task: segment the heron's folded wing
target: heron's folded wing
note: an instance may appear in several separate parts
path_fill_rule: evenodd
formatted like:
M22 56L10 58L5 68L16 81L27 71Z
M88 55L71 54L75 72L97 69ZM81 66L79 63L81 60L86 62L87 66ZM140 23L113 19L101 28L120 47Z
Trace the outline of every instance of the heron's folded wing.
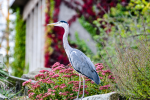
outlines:
M91 60L80 51L79 50L75 50L71 52L70 55L69 59L71 63L75 70L81 73L87 74L88 73L89 74L94 71L96 71L94 64L91 62ZM88 72L85 72L86 71Z

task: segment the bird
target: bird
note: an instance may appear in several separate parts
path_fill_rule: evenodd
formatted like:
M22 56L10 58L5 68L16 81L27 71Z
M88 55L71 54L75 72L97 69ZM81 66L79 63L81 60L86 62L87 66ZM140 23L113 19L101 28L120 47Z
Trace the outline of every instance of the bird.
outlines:
M64 28L63 41L63 46L64 48L66 53L69 60L69 61L73 67L75 71L77 71L79 74L79 87L78 91L77 98L73 100L82 100L84 97L84 91L85 85L85 81L83 76L85 76L92 80L97 84L100 84L101 82L99 76L96 71L96 69L94 65L90 59L91 58L89 58L81 51L77 49L71 47L68 42L69 26L69 24L65 21L61 20L63 21L59 21L55 23L47 24L48 25L62 27ZM79 93L81 85L81 76L83 80L83 93L81 98L79 98Z

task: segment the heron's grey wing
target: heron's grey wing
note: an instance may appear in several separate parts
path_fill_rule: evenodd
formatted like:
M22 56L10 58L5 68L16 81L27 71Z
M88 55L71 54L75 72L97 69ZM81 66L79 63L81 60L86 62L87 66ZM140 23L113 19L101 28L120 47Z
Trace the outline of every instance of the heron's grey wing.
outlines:
M84 61L88 64L90 69L93 70L97 71L96 70L96 69L94 65L90 59L89 57L88 57L83 53L79 50L75 49L79 52L80 52L81 56L85 59Z
M95 80L95 83L99 84L100 82L100 81L99 77L97 73L94 65L89 58L84 55L81 51L74 49L74 51L73 49L71 53L70 51L70 54L69 59L72 65L76 71L80 73L93 80L94 82Z
M82 67L85 66L84 59L82 56L80 57L81 54L80 53L73 50L71 53L70 51L69 60L71 63L73 67L77 72L82 73L83 71L82 72Z

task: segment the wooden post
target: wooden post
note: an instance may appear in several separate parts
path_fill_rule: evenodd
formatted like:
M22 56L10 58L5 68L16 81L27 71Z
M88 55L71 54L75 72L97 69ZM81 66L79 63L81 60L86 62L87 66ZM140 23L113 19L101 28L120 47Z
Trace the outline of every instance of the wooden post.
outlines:
M9 30L9 13L10 15L9 10L9 0L7 0L7 12L6 23L7 21L6 26L6 60L7 58L6 66L9 67L9 47L10 49L9 44L9 33L10 35Z

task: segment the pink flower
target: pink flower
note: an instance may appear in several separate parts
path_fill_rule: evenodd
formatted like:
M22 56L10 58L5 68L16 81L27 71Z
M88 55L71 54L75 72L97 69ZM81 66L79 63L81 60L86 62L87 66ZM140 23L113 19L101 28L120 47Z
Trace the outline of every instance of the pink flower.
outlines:
M49 87L48 92L51 92L53 90L50 88Z
M53 71L57 71L58 69L58 71L63 69L61 67L57 67L53 69Z
M29 79L29 80L22 83L23 87L24 86L29 83L31 83L31 79Z
M64 84L61 84L59 87L62 89L66 87L68 87Z
M50 92L55 92L57 90L53 90L50 88L49 87L48 92L52 93Z
M65 93L61 92L58 94L65 96L67 95L67 92L63 92Z
M102 75L105 75L104 71L103 73L102 71Z
M74 83L74 81L70 81L70 82L67 83L70 84Z
M103 79L103 77L98 77L101 79Z
M73 85L75 86L79 86L79 81L73 81Z
M54 95L55 95L55 93L51 94Z
M76 92L79 90L77 89L71 89Z
M52 78L56 78L60 76L57 74L56 74L52 76Z
M59 73L64 73L66 71L64 70L60 70Z
M91 81L92 84L94 84L94 81Z
M55 88L53 89L56 89L60 86L57 85L53 87Z
M102 65L104 65L102 63L99 63L95 64L95 66Z
M89 94L89 92L85 90L85 94Z
M32 91L30 90L28 90L28 95L29 93L30 92Z
M59 94L62 94L62 92L59 92Z
M33 89L36 89L40 87L40 85L35 84L34 86L33 84Z
M72 72L71 76L79 76L79 74L73 73Z
M104 86L100 86L99 90L100 88L100 90L107 89L111 86L110 85L106 85Z
M35 76L35 80L39 79L37 78L42 78L42 79L46 77L46 75L42 73L43 74L39 74Z
M61 64L58 62L57 62L52 66L52 70L53 69Z
M74 93L70 94L70 96L74 95L72 94Z
M111 71L109 70L105 70L107 71L102 70L102 72L107 73L111 73Z
M51 80L47 80L49 81L46 81L46 83L50 84L54 84L56 83Z
M111 79L116 79L111 75L109 75L108 78Z
M64 73L68 73L66 74L71 73L72 74L73 73L73 69L72 68L69 68L65 69Z
M81 88L83 88L83 85L81 85ZM87 88L87 85L85 85L85 88Z
M71 78L71 75L64 75L61 77Z
M29 98L31 98L35 93L32 92L28 94Z
M50 77L54 75L55 73L51 71L50 73L49 71L49 75Z
M91 81L91 79L87 79L84 81Z
M48 70L40 70L42 71L38 71L42 73L49 72Z

